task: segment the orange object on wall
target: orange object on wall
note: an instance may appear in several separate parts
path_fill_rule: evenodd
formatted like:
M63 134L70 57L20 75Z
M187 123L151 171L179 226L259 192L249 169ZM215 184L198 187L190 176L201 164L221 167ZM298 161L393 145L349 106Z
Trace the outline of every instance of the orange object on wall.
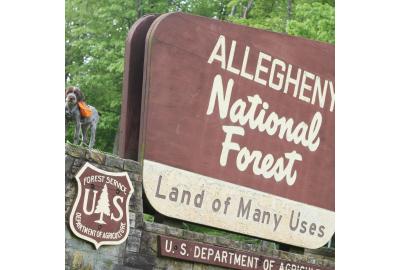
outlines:
M79 100L78 105L80 112L81 116L87 118L85 117L90 117L92 115L92 111L90 107L84 102Z

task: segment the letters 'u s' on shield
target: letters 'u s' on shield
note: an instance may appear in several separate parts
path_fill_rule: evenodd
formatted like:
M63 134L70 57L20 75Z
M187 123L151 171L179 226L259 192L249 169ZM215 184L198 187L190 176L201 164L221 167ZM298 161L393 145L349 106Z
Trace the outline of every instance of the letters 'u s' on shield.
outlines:
M94 244L97 250L102 245L118 245L125 241L128 235L130 226L129 221L129 200L134 190L130 178L126 172L107 172L96 167L87 162L79 171L75 177L78 186L76 199L71 212L69 221L71 229L75 235Z
M328 44L181 13L173 13L159 16L152 24L147 34L144 69L144 84L142 104L139 159L143 167L143 183L146 195L152 206L159 212L167 216L298 246L317 249L327 243L334 232L335 203L334 172L334 117L335 97L334 46Z

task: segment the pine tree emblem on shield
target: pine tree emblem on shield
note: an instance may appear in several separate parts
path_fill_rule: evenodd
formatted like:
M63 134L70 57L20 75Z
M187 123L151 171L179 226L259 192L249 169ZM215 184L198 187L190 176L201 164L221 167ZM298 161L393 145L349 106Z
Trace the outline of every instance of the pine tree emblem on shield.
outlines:
M79 171L75 177L78 185L77 196L71 212L69 221L71 229L75 235L94 244L97 250L102 245L117 245L123 243L127 238L129 231L129 200L134 190L127 172L109 172L99 169L87 162Z

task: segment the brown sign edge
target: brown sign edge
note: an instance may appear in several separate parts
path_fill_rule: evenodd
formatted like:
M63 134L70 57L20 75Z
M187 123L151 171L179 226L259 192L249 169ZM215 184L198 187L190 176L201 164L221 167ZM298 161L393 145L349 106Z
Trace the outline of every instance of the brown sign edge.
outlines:
M148 112L147 108L148 100L149 87L150 83L149 72L151 65L149 60L151 55L152 38L157 27L160 22L171 14L175 14L177 12L172 12L174 13L169 13L163 14L156 18L151 25L147 33L145 43L145 50L143 70L143 80L142 93L141 112L139 140L139 150L138 161L141 167L143 172L144 153L145 147L145 137L147 125L147 116Z
M140 59L142 54L144 58L146 35L152 23L159 15L155 14L150 14L140 18L133 24L128 33L125 44L123 84L121 114L119 125L118 138L118 155L123 158L127 158L137 160L138 156L140 121L140 108L142 96L142 92L143 76L138 76L138 80L135 80L135 72L143 75L144 69L144 59ZM128 138L128 134L134 134L135 138L131 140ZM133 111L128 116L128 107L133 107ZM133 124L128 122L128 119L133 119L137 120ZM133 142L136 145L129 145Z

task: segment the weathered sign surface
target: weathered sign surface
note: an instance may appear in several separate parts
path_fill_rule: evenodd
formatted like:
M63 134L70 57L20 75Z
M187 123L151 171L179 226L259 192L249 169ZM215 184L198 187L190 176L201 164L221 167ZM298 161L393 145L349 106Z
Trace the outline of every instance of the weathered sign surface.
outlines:
M206 244L198 242L190 241L164 236L159 236L159 254L162 256L170 257L187 261L198 262L211 265L215 265L229 268L230 269L239 269L248 270L252 269L269 270L331 270L333 269L310 264L298 262L293 262L270 256L263 256L259 254L253 253Z
M180 13L160 15L152 24L147 34L140 139L140 158L143 168L143 182L146 195L153 207L162 214L176 218L308 248L318 248L325 244L334 233L334 109L335 105L334 78L334 46L327 44Z
M79 171L75 177L78 185L77 197L75 201L71 212L69 221L71 229L75 235L94 244L97 250L102 245L115 245L120 244L126 240L129 232L129 201L133 192L133 188L127 172L114 173L101 170L87 162Z

